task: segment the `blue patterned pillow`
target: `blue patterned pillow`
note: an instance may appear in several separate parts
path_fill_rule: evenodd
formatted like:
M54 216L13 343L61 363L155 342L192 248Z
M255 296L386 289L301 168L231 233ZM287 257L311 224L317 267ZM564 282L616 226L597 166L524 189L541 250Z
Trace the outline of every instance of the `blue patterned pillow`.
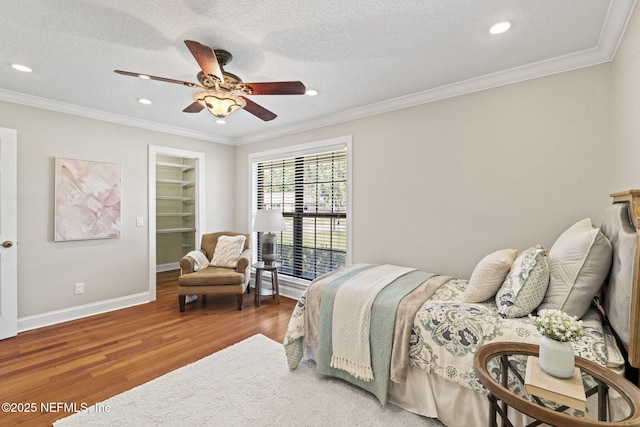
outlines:
M527 316L543 301L549 282L549 271L546 251L543 246L535 246L524 251L518 255L498 292L495 299L498 311L503 317L511 318Z

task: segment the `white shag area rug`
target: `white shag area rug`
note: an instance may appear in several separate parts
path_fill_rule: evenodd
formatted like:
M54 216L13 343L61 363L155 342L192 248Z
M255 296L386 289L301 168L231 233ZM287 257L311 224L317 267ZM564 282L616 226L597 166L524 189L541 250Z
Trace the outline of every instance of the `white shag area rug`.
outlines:
M411 413L391 404L383 408L374 396L341 380L323 377L315 373L315 363L301 364L295 371L288 371L283 345L259 334L234 345L114 397L83 411L57 421L53 426L178 426L243 426L247 425L278 426L443 426L439 421Z

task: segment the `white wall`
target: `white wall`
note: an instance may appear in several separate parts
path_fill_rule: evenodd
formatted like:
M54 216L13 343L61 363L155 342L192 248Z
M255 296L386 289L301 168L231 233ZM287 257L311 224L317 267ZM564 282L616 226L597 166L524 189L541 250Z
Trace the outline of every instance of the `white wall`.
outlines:
M613 175L613 191L620 191L630 189L640 189L640 44L640 7L636 7L632 17L628 25L623 39L616 53L612 68L613 94L613 161L615 165Z
M206 231L233 228L234 214L228 207L233 204L233 188L228 185L233 177L234 147L141 129L4 102L0 102L0 126L18 130L18 318L42 315L54 311L64 311L74 307L122 298L148 291L149 252L148 245L148 144L205 152L206 161ZM107 162L120 163L122 172L122 230L120 239L61 242L53 242L54 160L55 156ZM85 294L76 296L73 292L75 282L85 282ZM136 227L136 216L145 217L145 227Z
M605 64L506 86L239 147L236 152L237 218L236 227L248 224L248 154L254 152L346 135L353 136L353 215L350 224L353 228L353 262L393 263L467 278L476 264L485 254L498 248L513 247L522 250L537 243L550 247L558 235L574 222L588 216L599 222L600 213L608 205L611 186L611 117L610 64Z

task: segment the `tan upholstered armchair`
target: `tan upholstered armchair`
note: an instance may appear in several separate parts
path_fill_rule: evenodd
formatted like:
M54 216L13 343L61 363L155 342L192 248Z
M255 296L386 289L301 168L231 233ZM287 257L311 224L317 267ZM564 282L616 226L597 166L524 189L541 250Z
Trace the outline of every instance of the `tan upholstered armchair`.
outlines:
M195 270L199 262L191 256L184 256L180 261L181 275L178 280L179 284L178 295L180 312L185 312L186 295L201 295L204 303L206 295L235 294L237 298L238 310L242 310L243 302L243 295L247 288L250 280L251 262L250 235L232 232L216 232L202 235L200 252L211 262L215 252L219 237L224 236L245 236L246 239L236 267L220 267L208 266ZM195 258L201 258L204 262L204 258L194 253Z

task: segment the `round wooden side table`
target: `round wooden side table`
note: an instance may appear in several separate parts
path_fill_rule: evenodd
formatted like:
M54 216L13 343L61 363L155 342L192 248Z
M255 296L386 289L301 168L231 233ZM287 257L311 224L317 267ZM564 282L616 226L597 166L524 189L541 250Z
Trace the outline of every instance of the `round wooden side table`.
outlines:
M267 264L262 261L253 264L252 266L256 269L255 278L255 304L259 308L262 294L261 283L262 285L262 279L261 281L263 271L268 271L271 273L272 287L271 292L264 295L272 295L272 297L276 299L278 305L280 302L279 287L277 270L282 264L275 262Z
M597 419L583 418L561 412L564 407L554 410L515 392L507 377L516 378L520 389L524 387L524 378L514 367L509 359L515 356L539 356L539 346L533 344L510 342L495 342L480 347L474 356L474 371L479 380L489 390L490 412L489 426L497 426L497 415L502 416L503 424L510 424L507 418L507 410L509 406L537 420L529 425L537 425L541 422L556 426L583 426L587 427L622 426L640 426L640 390L631 382L600 365L580 357L576 356L575 363L582 373L588 373L598 385L587 392L587 395L598 394L598 404ZM607 420L607 398L609 389L613 389L620 395L628 409L629 416L623 420ZM493 369L489 372L488 365L493 358L499 358L499 369Z

